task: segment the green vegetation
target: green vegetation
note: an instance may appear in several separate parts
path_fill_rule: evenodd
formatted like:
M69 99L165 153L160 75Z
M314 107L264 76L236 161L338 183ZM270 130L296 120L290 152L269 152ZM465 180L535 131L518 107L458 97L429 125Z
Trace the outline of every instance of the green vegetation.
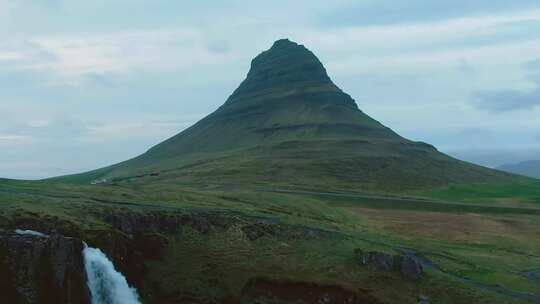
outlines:
M51 226L65 234L80 236L96 244L102 242L99 231L117 231L105 218L107 214L133 214L137 215L203 212L216 212L223 215L231 221L229 228L212 228L208 234L188 227L180 233L171 234L162 232L168 243L161 259L146 261L147 273L143 278L143 297L150 302L157 302L164 297L189 298L203 300L241 297L244 286L256 278L335 285L354 290L360 288L378 299L391 303L400 303L404 298L413 301L420 294L425 294L439 303L467 303L474 298L476 303L513 302L520 303L521 299L505 294L508 290L522 294L539 292L538 285L522 276L522 272L540 267L540 243L535 235L540 231L540 220L536 214L517 214L511 210L500 209L495 212L476 212L472 210L463 213L459 208L449 209L415 207L441 203L420 198L414 208L379 208L379 199L365 199L335 195L229 190L203 190L158 183L141 188L140 184L125 180L114 185L82 186L37 182L10 182L0 183L0 218L6 219L2 226L23 225L30 228L37 223L47 228ZM394 252L402 247L411 248L432 261L447 274L443 274L428 269L426 277L419 282L410 282L395 273L369 271L354 260L354 249ZM296 237L286 234L268 234L254 240L248 239L242 229L254 222L278 223L282 230L312 229L331 232L313 237ZM498 284L505 292L492 292L461 281L453 276L470 279L479 284ZM389 283L394 287L390 292L387 287Z
M522 180L517 179L513 182L501 183L490 183L463 185L453 185L443 188L421 193L427 196L445 200L466 202L471 203L492 203L496 202L507 205L516 206L526 206L531 204L540 203L540 180L522 178Z
M525 276L524 272L540 268L540 182L465 163L442 154L429 144L406 140L360 111L352 99L333 84L318 59L306 48L282 39L254 60L247 78L222 107L193 126L134 159L92 172L35 182L0 180L0 229L22 228L79 237L107 252L149 303L262 303L260 289L272 290L275 300L267 303L297 303L295 296L310 304L307 294L318 291L339 294L354 294L369 303L415 303L419 295L427 295L432 303L524 303L533 301L540 293L540 285ZM396 255L407 250L425 260L425 276L418 281L410 281L399 271L376 271L362 264L354 253L356 249Z

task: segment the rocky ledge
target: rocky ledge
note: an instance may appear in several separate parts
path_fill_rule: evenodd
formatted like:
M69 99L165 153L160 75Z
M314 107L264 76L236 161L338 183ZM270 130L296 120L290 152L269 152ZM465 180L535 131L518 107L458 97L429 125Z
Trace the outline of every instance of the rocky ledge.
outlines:
M416 256L406 253L394 255L375 251L365 251L361 249L356 249L354 252L356 260L362 265L364 265L376 271L398 271L407 279L416 281L421 279L424 273L422 263Z
M82 252L84 244L80 239L67 237L57 234L46 235L31 231L14 231L0 230L0 303L24 304L29 303L55 304L70 303L90 303L90 294L86 284L86 276Z
M279 281L261 278L255 278L248 282L242 291L242 297L239 303L298 303L302 304L306 303L323 304L379 304L380 302L369 294L367 291L359 289L355 290L350 290L337 286L325 285L321 285L313 283L286 281Z

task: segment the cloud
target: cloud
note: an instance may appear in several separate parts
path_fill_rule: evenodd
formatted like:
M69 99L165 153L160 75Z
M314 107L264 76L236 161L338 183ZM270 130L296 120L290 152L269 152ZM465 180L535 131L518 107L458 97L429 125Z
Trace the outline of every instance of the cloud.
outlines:
M458 66L458 70L462 73L468 75L472 75L476 73L476 69L470 64L468 60L464 59L460 59L459 62Z
M522 64L525 60L536 57L540 49L540 40L535 30L530 31L528 27L508 27L508 24L528 24L531 20L540 24L540 10L479 17L464 17L433 22L428 21L420 23L402 24L386 24L366 27L356 25L344 28L334 28L310 29L296 33L295 37L317 50L321 50L320 54L334 53L329 64L339 67L339 72L345 71L382 70L395 72L397 69L432 70L455 68L456 61L468 62L470 66L502 65L500 58L505 58L504 65ZM527 34L514 35L516 31Z
M529 70L536 71L540 71L540 58L539 58L537 59L536 59L529 61L524 64L524 67Z
M458 150L450 150L445 152L459 159L494 168L504 164L521 162L533 159L539 159L540 155L540 146L529 146L520 148L510 147L488 148L480 149L482 148L470 148L466 147Z
M40 73L48 73L57 78L54 82L63 82L73 85L96 85L110 88L116 75L124 76L135 73L178 71L228 64L239 58L238 54L243 53L248 57L261 50L244 40L244 35L237 35L239 30L247 36L257 34L245 26L243 30L228 25L220 28L218 34L194 26L172 27L147 30L110 31L106 33L47 35L26 38L20 42L15 38L7 38L8 43L0 44L0 66L5 65L21 70L28 70ZM389 24L367 27L358 26L345 29L334 29L298 28L292 38L307 43L309 47L336 50L340 50L341 54L335 54L333 62L336 66L352 71L358 68L358 63L363 64L360 68L385 66L389 68L406 65L416 65L420 67L451 65L457 60L461 61L461 71L470 73L473 62L490 60L502 53L512 53L511 58L527 58L530 54L540 51L540 40L514 41L525 38L500 33L499 28L507 24L531 21L540 21L540 11L524 11L511 15L507 14L491 16L450 19L442 21L400 25ZM273 38L282 36L285 30L278 24L265 34ZM504 45L497 38L482 40L484 36L499 36L510 41ZM359 60L359 55L366 56L365 60ZM483 41L479 46L474 44Z
M28 137L23 135L13 134L6 134L0 133L0 143L8 143L24 141L28 139Z
M203 114L190 115L168 116L162 115L158 117L141 119L138 117L127 117L119 118L113 121L105 119L84 120L80 120L69 117L62 117L35 119L29 120L23 123L11 121L0 126L0 141L20 141L24 140L55 141L64 141L81 140L95 142L101 142L118 138L139 138L157 136L170 136L182 130L195 122L204 116Z
M0 0L0 108L0 143L4 143L0 163L0 172L11 166L18 177L33 171L43 176L57 174L42 166L66 168L73 172L100 167L135 156L154 144L180 131L219 106L245 76L252 58L270 46L275 38L288 37L307 46L320 58L337 84L357 99L365 111L404 135L423 140L419 125L428 126L425 136L439 146L457 148L473 145L510 146L516 137L523 136L517 144L534 142L535 130L540 129L540 106L528 111L515 111L496 116L493 111L480 110L469 103L472 91L493 92L492 88L513 88L524 94L533 94L527 73L535 73L533 61L540 53L540 9L538 1L399 0L277 1L272 2L218 1L213 5L162 0L75 1L53 0ZM296 14L291 19L281 10L285 6ZM510 130L512 136L499 136L500 130ZM39 160L26 166L22 163L34 157ZM128 6L130 14L117 14ZM99 12L99 22L88 22L96 19L95 11ZM11 165L21 161L20 169Z
M225 53L230 51L230 47L226 40L219 40L217 41L213 41L209 43L208 44L207 46L209 51L216 53Z
M465 145L476 144L480 144L485 145L494 142L495 140L493 132L487 129L481 128L475 127L477 128L467 128L462 130L457 133L456 139L462 141Z
M111 88L115 87L115 84L110 75L95 73L88 73L82 75L82 78L85 84L92 86Z
M401 24L437 21L468 16L476 17L490 15L496 13L540 8L540 5L537 0L516 0L512 1L500 0L477 0L473 1L467 0L439 1L419 0L382 0L378 1L363 1L351 2L345 5L332 9L320 15L318 20L321 25L326 26L351 26L355 25L366 26L393 24Z
M50 10L57 10L61 8L62 4L62 0L22 0L18 1L16 0L12 0L11 1L12 3L20 8L34 7L36 8ZM10 0L6 0L9 2Z
M184 69L197 68L219 64L231 59L228 43L222 40L209 43L204 34L195 28L184 28L182 29L164 29L148 31L132 31L90 35L44 36L28 38L21 40L12 39L0 44L0 67L21 71L30 71L48 74L59 82L74 85L88 84L109 87L114 85L113 81L114 75L126 75L136 73L179 71Z
M477 108L497 113L511 111L531 109L540 105L540 85L537 85L537 87L530 91L520 91L511 89L494 91L483 91L476 93L476 100L474 104Z
M4 52L0 52L0 62L3 61L12 61L21 60L22 58L22 56L18 53L17 52L3 51Z
M27 39L6 39L0 43L0 67L4 66L16 67L22 69L37 68L58 62L58 57L53 53L47 50L34 41Z
M470 127L462 127L448 128L437 130L432 130L424 131L423 135L420 134L420 140L433 144L442 149L451 150L456 149L456 147L465 147L468 149L474 149L497 146L498 142L497 134L490 128L472 126Z
M522 66L527 70L534 73L527 75L527 78L535 83L535 88L528 90L505 89L497 90L479 91L474 94L475 100L473 101L473 105L480 109L496 113L506 112L531 109L540 106L540 80L534 72L540 71L540 59L536 59L525 62Z
M19 122L15 122L7 125L3 125L0 129L0 134L5 133L4 139L9 139L13 140L20 139L62 139L78 137L83 135L89 131L89 126L84 122L65 117L58 117L60 118L48 119L40 119L30 120L23 123Z

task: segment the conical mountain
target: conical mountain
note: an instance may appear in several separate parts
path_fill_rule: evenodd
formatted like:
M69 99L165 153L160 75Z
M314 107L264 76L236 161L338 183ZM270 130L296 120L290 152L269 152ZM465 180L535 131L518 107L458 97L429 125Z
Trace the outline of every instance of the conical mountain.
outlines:
M151 149L148 154L171 157L183 153L213 152L222 150L233 149L289 140L310 139L371 137L380 139L384 138L400 140L396 134L360 111L352 98L340 90L331 80L322 64L313 53L304 47L288 40L284 39L275 42L273 46L253 59L250 70L246 78L228 99L222 107L187 130Z
M506 174L456 160L444 155L428 144L408 141L362 112L351 97L333 83L323 65L314 54L302 45L283 39L275 42L271 48L254 58L246 78L221 107L188 129L152 148L141 156L114 166L67 178L84 182L135 179L153 182L146 177L159 174L160 180L169 179L179 182L206 185L215 184L293 186L308 188L323 186L327 189L358 189L374 191L381 190L398 192L446 185L450 183L494 181L509 178Z

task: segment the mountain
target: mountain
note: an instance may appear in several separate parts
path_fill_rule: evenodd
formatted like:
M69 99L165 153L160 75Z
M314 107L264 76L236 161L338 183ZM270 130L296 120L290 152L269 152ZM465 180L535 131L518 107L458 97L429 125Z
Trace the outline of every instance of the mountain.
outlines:
M499 170L508 172L521 175L527 176L540 179L540 160L532 160L511 164L506 164L498 167Z
M282 39L255 59L245 80L220 108L188 129L131 160L90 172L40 181L0 180L0 303L88 303L104 295L119 303L131 302L116 296L137 293L143 303L370 303L537 303L540 298L536 284L540 262L540 220L540 181L465 163L440 153L429 144L407 140L362 112L352 98L333 84L319 60L303 46ZM112 277L122 284L107 284ZM83 275L102 271L104 276ZM426 127L418 120L418 128Z
M191 183L201 185L237 185L292 186L306 188L379 190L397 192L443 186L453 183L485 182L507 179L509 175L454 159L439 152L431 145L405 139L360 110L354 100L333 83L322 64L314 54L305 47L283 38L275 42L269 50L263 52L253 59L246 78L221 107L191 127L154 147L142 155L122 163L87 173L59 179L88 183L141 178L151 175L181 183Z

